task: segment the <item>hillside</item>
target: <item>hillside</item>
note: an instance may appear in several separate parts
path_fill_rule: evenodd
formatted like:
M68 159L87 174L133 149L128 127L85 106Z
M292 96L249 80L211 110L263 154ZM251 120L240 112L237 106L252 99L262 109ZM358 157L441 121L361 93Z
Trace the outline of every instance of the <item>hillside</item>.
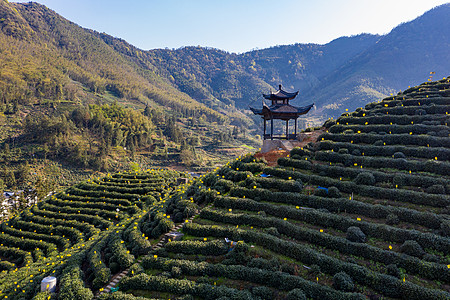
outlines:
M207 170L232 155L238 155L258 146L259 139L247 133L253 121L233 108L223 109L224 105L211 108L195 100L172 85L170 81L159 75L158 69L149 62L137 58L144 55L142 51L120 40L81 27L63 18L45 6L35 3L18 4L0 0L0 133L0 190L25 190L36 187L39 182L47 181L50 185L45 188L47 192L60 185L69 185L88 176L93 172L128 170L138 165L142 168L159 165L178 167L192 167L198 170Z
M402 24L384 36L365 34L337 39L325 45L303 44L280 46L238 54L230 53L216 49L197 47L143 51L120 39L78 26L42 5L35 3L12 3L0 0L0 118L2 125L0 133L4 161L8 164L6 170L1 170L3 181L8 188L26 188L10 184L11 171L17 178L32 158L37 159L31 165L32 172L50 178L80 178L82 171L114 171L128 169L137 161L145 168L152 165L193 166L202 171L224 161L229 154L238 155L259 146L260 119L245 111L250 103L261 100L260 94L282 83L288 90L301 89L296 105L315 102L317 109L303 119L300 125L318 125L331 116L335 117L347 109L362 107L368 102L405 88L408 84L421 82L434 70L434 77L447 75L449 56L448 48L450 39L447 32L450 5L443 5L410 22ZM135 124L117 122L108 112L122 110L136 120ZM29 132L40 127L49 129L54 126L63 128L37 138L42 132ZM180 136L189 136L184 143ZM28 180L16 178L15 182ZM50 165L52 170L44 170Z
M182 231L185 235L181 241L172 241L153 251L118 284L121 291L146 298L182 297L248 299L377 299L384 297L391 299L446 299L450 298L449 221L449 138L450 80L447 78L438 82L428 82L344 115L337 120L324 123L329 132L322 134L318 142L301 149L294 149L289 157L280 159L278 167L269 167L249 156L234 161L206 176L185 191L185 195L204 208L192 223L185 224ZM101 299L116 299L112 296Z
M393 299L448 299L450 295L449 168L450 149L449 138L450 78L428 82L325 123L328 132L321 135L316 143L292 150L289 157L280 159L277 167L271 167L249 155L236 159L197 180L176 171L156 170L110 174L100 178L96 176L49 197L2 223L0 255L0 296L11 299L53 299L57 296L38 292L41 278L50 275L58 277L57 299L91 299L95 293L101 299L192 299L217 299L221 297L237 299L375 299L382 297ZM183 240L165 242L164 233L181 229ZM105 293L115 286L120 288L120 292Z

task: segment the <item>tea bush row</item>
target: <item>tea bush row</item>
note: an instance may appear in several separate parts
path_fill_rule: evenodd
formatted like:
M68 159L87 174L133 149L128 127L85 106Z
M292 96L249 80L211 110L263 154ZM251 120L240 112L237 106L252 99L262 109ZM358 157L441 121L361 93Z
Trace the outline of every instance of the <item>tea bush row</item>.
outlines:
M222 255L226 254L228 250L228 245L224 241L220 240L213 241L206 241L208 242L200 241L176 241L168 242L165 246L165 250L176 253L181 253L190 255L192 254L211 255L215 256Z
M285 167L292 167L303 170L310 170L317 174L335 178L345 178L354 179L361 173L369 171L363 169L343 167L338 165L314 164L310 160L306 160L298 158L280 158L278 161L278 165ZM404 186L429 187L438 184L445 186L448 184L447 179L431 176L410 174L399 172L394 173L392 172L387 173L385 172L374 170L370 170L370 172L374 177L377 183L386 182L392 184L396 184L401 187Z
M48 218L67 220L74 220L80 222L86 222L91 224L101 229L109 227L113 223L108 221L107 221L100 217L86 214L76 214L59 212L55 212L48 210L43 210L49 205L42 204L43 209L39 209L37 206L33 206L30 210L30 212L36 215ZM58 207L55 208L58 209Z
M445 125L428 125L420 124L398 125L397 124L391 125L384 125L380 124L372 125L368 125L364 124L360 125L348 125L338 124L340 125L335 125L329 128L329 133L336 134L344 133L345 130L351 130L355 133L369 133L374 132L378 133L382 132L385 134L409 134L411 133L416 135L425 134L429 134L429 132L435 132L448 131L449 127Z
M106 246L108 240L107 236L97 242L90 250L87 255L87 258L89 263L89 267L86 274L91 274L89 279L92 283L92 289L97 290L101 288L108 283L111 276L111 270L107 267L106 262L102 260L102 251ZM114 234L113 232L109 234Z
M63 192L56 194L56 197L63 200L72 201L76 201L90 203L101 203L113 205L118 206L128 207L133 205L131 201L123 199L118 199L106 197L102 197L100 198L96 197L76 196L72 195L68 195Z
M443 125L450 120L450 117L447 115L391 115L387 114L381 115L362 116L365 112L359 113L359 117L341 117L336 120L340 124L348 124L346 125L357 124L361 125L370 124L394 124L399 125L422 124L420 123L426 124L426 122L438 122L438 124Z
M344 271L360 284L370 287L388 297L419 300L426 299L445 299L450 297L449 293L438 290L425 288L409 282L403 282L391 276L378 273L361 266L339 260L306 248L302 245L266 234L253 231L246 231L234 228L227 228L215 226L186 223L183 230L188 234L196 236L212 236L224 238L227 237L236 240L243 240L248 243L254 243L281 254L301 261L306 264L317 264L323 272L333 275L339 272Z
M267 214L280 218L288 218L304 222L325 228L333 228L345 232L350 226L359 226L367 235L389 241L398 243L402 243L408 240L416 240L425 248L434 249L438 251L445 252L450 248L450 239L446 238L430 233L425 233L415 230L409 230L372 222L361 221L345 216L322 211L314 209L309 209L295 208L287 206L274 205L269 203L264 203L249 199L222 197L218 196L214 201L214 205L218 207L244 210L258 212L263 211Z
M320 142L322 139L326 140L330 140L336 142L340 142L362 144L374 144L378 141L387 145L409 145L413 146L434 147L441 147L450 148L450 140L446 137L438 137L427 135L394 134L383 135L366 133L356 134L339 134L325 133L320 135L318 139Z
M433 160L424 161L400 159L380 157L358 156L347 154L342 154L334 152L317 151L314 159L321 161L335 163L341 163L347 166L352 166L356 163L358 166L362 166L366 168L373 168L377 169L388 168L393 168L401 170L416 172L427 172L445 176L450 173L450 162L437 161Z
M19 230L11 227L6 223L1 223L1 228L2 234L7 234L15 237L27 239L47 242L56 245L60 249L66 249L70 244L70 240L67 239L60 236L54 235L41 234L32 232Z
M85 236L85 238L89 238L99 231L93 225L86 223L79 222L75 220L68 220L53 218L47 216L45 217L38 215L33 214L37 209L33 207L28 211L24 211L21 215L21 219L37 224L55 226L61 226L73 228L77 229L82 232Z
M356 193L360 195L373 198L384 199L403 202L436 207L447 207L450 203L450 197L446 195L439 195L413 191L404 189L387 188L374 186L367 182L358 182L358 179L365 175L372 175L371 171L366 171L358 174L354 181L344 181L318 175L311 174L311 175L298 171L295 178L307 183L327 187L335 186L342 192L349 193ZM272 175L275 175L273 169L275 168L267 168L265 172Z
M233 214L216 211L211 209L205 208L201 213L201 217L208 220L236 225L246 225L262 227L275 227L280 233L293 238L299 241L306 241L312 244L321 246L344 253L348 255L354 255L386 264L396 264L407 270L409 273L418 274L428 279L450 282L450 274L446 265L441 265L433 263L425 262L415 257L407 256L391 251L382 249L362 243L356 243L340 237L324 233L284 221L277 218L254 215L242 214ZM359 228L352 225L350 228Z
M385 219L390 214L396 214L401 221L425 226L429 228L436 229L441 228L442 219L438 215L431 213L421 212L411 209L399 207L387 206L377 204L375 205L356 201L345 198L326 198L312 195L310 196L298 193L280 192L273 192L262 189L249 189L238 187L230 190L230 196L242 198L245 197L256 200L296 205L305 206L318 209L325 208L331 212L337 213L344 212L375 218Z
M18 218L14 218L9 221L10 224L14 226L14 228L25 231L32 231L38 233L49 235L54 235L58 236L65 237L70 240L71 244L75 244L83 240L83 236L79 230L74 228L58 225L54 226L50 225L50 226L32 222L26 222Z
M165 258L146 257L142 263L145 269L158 269L166 271L170 271L174 267L179 267L184 275L193 276L223 277L235 280L241 280L272 287L281 290L290 291L296 288L300 288L309 298L318 299L332 298L333 299L365 299L361 294L346 294L318 284L305 279L299 276L294 276L280 271L276 272L238 265L229 265L205 263L206 262L198 263L187 260L176 260Z
M365 156L381 156L392 157L396 153L400 152L405 154L406 157L434 159L438 157L439 160L444 161L450 160L450 149L442 147L411 147L400 145L393 145L391 146L387 145L383 146L367 145L338 142L326 140L318 143L318 150L332 150L337 153L341 149L347 149L350 154L354 153L356 151L360 153L359 157L363 152ZM291 156L293 155L291 150Z

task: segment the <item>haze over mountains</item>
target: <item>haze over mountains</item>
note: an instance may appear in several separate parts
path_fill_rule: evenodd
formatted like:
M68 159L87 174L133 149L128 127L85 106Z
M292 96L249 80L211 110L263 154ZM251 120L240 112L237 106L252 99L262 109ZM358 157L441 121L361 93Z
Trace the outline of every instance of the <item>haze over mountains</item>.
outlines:
M429 11L413 21L399 25L388 34L382 36L366 34L339 38L325 45L311 44L300 44L280 46L238 54L230 53L216 49L197 47L187 47L174 50L162 49L143 51L120 39L77 26L44 6L34 3L10 3L2 0L0 6L0 16L2 63L0 90L20 98L52 98L51 94L43 92L37 93L35 89L44 86L51 91L61 88L63 99L75 95L81 98L92 98L95 93L111 93L123 102L134 103L141 107L145 104L168 107L190 115L206 115L212 120L248 123L249 119L236 111L233 106L244 109L253 101L260 101L262 93L281 84L288 90L299 89L300 94L295 103L299 105L315 102L319 113L325 117L338 115L347 109L352 110L369 102L427 80L430 72L436 72L435 78L447 77L450 66L450 4L443 5Z

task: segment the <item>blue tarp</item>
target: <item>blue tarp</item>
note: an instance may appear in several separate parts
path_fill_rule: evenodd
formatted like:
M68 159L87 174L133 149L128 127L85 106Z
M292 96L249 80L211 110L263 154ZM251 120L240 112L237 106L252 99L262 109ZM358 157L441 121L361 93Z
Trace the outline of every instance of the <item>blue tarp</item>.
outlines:
M271 175L269 174L264 174L264 173L259 176L261 177L271 177Z
M323 187L319 186L318 187L317 189L325 190L328 194L328 188Z

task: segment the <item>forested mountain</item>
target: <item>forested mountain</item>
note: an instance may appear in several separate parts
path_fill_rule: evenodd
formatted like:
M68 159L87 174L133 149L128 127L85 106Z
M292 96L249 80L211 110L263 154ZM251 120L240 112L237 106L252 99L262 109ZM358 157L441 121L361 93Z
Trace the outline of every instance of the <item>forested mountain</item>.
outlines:
M449 34L450 4L443 5L410 22L402 24L385 36L365 34L337 39L325 45L303 44L280 46L238 54L216 49L200 47L186 47L178 49L157 49L146 51L137 48L123 40L78 26L42 5L35 3L10 3L5 0L0 0L0 138L3 162L20 165L32 158L49 158L73 164L107 170L117 157L134 158L135 154L145 153L148 157L172 158L188 161L206 161L198 153L216 155L218 147L257 146L259 120L245 111L249 104L261 100L261 94L281 84L288 90L300 89L300 93L294 104L301 105L315 102L317 108L311 115L322 120L381 98L389 94L426 80L430 72L436 72L437 79L444 76L450 68ZM127 116L132 121L120 122L116 116ZM250 130L255 134L245 135Z
M73 81L80 82L92 92L102 93L110 92L121 98L131 99L139 103L155 103L177 109L192 116L201 111L213 119L224 121L223 112L228 115L234 103L238 108L246 108L249 102L260 98L260 93L276 86L280 83L289 89L301 89L300 100L304 102L315 102L319 110L325 105L334 116L343 111L343 107L354 108L391 92L406 88L407 83L418 83L424 80L431 71L443 77L449 68L449 26L450 4L440 6L412 21L400 25L387 35L381 36L366 34L339 38L325 45L311 44L299 44L275 47L238 54L210 48L188 47L173 50L163 49L143 51L120 39L77 26L43 6L35 3L15 4L2 0L0 13L3 54L21 60L21 67L8 65L10 76L2 75L2 89L11 89L11 82L19 89L8 93L18 94L20 98L29 98L29 88L33 87L45 96L73 98L70 92ZM14 98L2 92L4 100ZM206 104L213 111L197 103ZM41 76L49 82L39 81ZM53 95L50 91L57 91L58 95ZM14 50L21 49L19 56ZM32 69L32 65L41 67ZM42 95L36 92L37 98Z
M155 160L167 162L204 165L208 163L208 153L220 147L256 146L257 139L245 134L245 130L252 125L252 120L239 111L216 100L217 105L205 105L181 91L146 57L150 55L121 40L83 28L63 18L45 6L35 3L12 3L0 0L0 160L2 164L0 171L0 190L4 189L3 182L8 188L24 188L38 179L21 176L28 173L39 174L39 167L46 170L54 166L46 160L84 169L108 171L128 168L130 163L139 161L141 165L153 164ZM59 165L45 173L54 173L55 180L64 182L69 176L61 176Z

